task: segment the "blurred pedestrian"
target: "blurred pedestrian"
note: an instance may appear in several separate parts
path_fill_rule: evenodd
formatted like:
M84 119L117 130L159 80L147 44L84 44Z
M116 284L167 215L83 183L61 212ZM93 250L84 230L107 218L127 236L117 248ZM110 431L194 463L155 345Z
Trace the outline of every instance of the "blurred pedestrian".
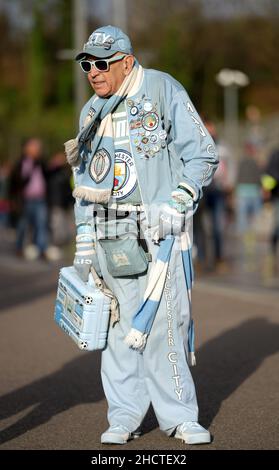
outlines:
M261 170L257 160L258 152L258 147L253 142L247 141L245 145L244 155L240 161L238 167L236 185L236 227L239 238L241 254L241 258L245 271L252 272L256 271L257 232L258 216L262 207L261 178Z
M195 270L196 275L202 274L207 268L207 244L208 246L207 239L206 214L205 197L203 197L200 202L193 221L193 248L192 252Z
M0 227L5 228L9 226L10 222L10 214L11 206L9 196L10 192L9 190L10 178L11 166L9 162L5 162L0 165Z
M270 241L271 249L275 261L276 256L278 247L279 237L279 148L272 152L270 156L262 178L262 184L264 192L264 200L270 199L272 201L274 209L273 224L273 228Z
M15 209L18 215L16 242L16 254L20 257L24 255L24 249L26 245L26 238L29 231L31 235L32 244L28 252L30 257L37 257L46 258L46 252L48 245L47 210L46 196L47 192L47 174L46 165L43 159L42 141L38 138L29 138L23 146L22 155L20 159L16 164L12 172L10 192L15 205Z
M60 247L71 240L73 235L73 220L71 224L72 217L69 213L69 209L73 208L74 200L72 196L71 179L72 173L66 161L65 154L62 152L57 152L50 160L48 166L47 203L48 201L49 215L49 222L51 242L55 246Z
M219 156L219 164L211 183L205 190L205 209L207 213L207 219L209 222L209 229L210 237L212 241L212 249L210 255L206 258L211 258L210 263L212 267L218 270L225 269L224 243L224 234L226 218L226 204L228 195L232 192L233 166L233 162L227 145L219 139L216 126L214 122L206 118L205 123L207 129L214 140ZM206 229L204 233L209 232Z
M237 176L236 199L236 206L237 228L239 234L243 235L252 229L252 224L262 205L261 198L261 170L257 161L257 148L252 142L246 142L245 147L245 153L238 166Z

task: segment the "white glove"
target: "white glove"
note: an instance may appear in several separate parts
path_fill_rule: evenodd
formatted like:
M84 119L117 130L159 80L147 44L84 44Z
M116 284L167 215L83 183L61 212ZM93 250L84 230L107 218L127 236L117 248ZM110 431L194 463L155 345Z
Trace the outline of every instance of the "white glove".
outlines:
M174 207L169 203L165 203L160 206L159 219L159 228L158 233L159 239L165 239L169 234L174 236L178 235L182 232L185 222L185 213L181 213Z
M171 193L172 197L172 198L170 202L170 205L175 208L180 213L186 213L186 219L193 215L193 200L190 194L179 188Z
M79 275L81 279L85 282L87 282L91 266L92 266L94 257L96 256L95 249L95 245L94 247L92 236L87 235L83 234L81 235L77 235L76 240L76 249L75 256L73 264Z
M77 229L76 244L76 249L75 256L73 264L78 273L80 277L84 282L88 281L91 266L93 266L97 273L101 276L101 272L96 252L96 246L93 234L91 225L84 224L80 224Z
M171 200L167 203L162 204L159 209L159 225L156 229L153 234L153 239L154 243L159 243L159 239L163 239L170 235L177 236L175 235L180 235L184 228L186 220L193 215L193 199L189 194L179 188L172 192L172 196Z

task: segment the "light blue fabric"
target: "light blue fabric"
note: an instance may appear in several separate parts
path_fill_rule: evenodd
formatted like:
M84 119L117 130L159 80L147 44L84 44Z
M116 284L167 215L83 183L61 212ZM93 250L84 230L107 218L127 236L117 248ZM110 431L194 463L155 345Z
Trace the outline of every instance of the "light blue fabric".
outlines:
M102 361L101 370L103 387L108 404L108 420L110 425L120 424L127 426L130 431L135 430L142 422L151 402L155 412L161 430L170 435L174 428L183 421L198 421L198 409L195 388L188 364L188 331L190 320L190 308L188 290L186 285L179 236L174 241L169 264L165 286L146 346L143 353L128 347L124 340L131 328L133 313L138 310L147 287L148 279L153 261L147 274L122 278L114 278L108 273L104 254L101 246L97 243L97 250L103 276L106 283L118 298L120 306L120 320L114 327L109 330L107 346L102 353ZM149 250L155 263L159 249L152 241L148 231L145 219L143 219L142 226Z
M16 247L18 250L22 250L24 245L25 237L27 232L28 226L32 224L34 231L33 238L33 242L41 253L44 253L48 246L48 239L47 216L48 218L47 210L47 206L45 200L41 199L31 199L24 201L23 211L19 220L17 228Z
M125 100L125 104L128 118L129 132L131 151L136 167L139 189L149 223L152 223L151 217L152 205L158 206L163 202L168 202L171 198L171 193L182 183L190 187L195 196L194 201L196 210L198 201L202 195L204 187L209 184L218 165L218 157L214 142L203 124L188 95L180 83L166 73L144 68L144 76L142 84L134 95ZM94 103L95 98L93 95L83 107L80 118L80 128ZM81 164L78 168L74 169L75 175L75 187L82 184L85 166ZM143 117L151 113L157 116L154 122L154 129L150 132L142 126L147 127ZM83 148L87 158L91 159L94 153L88 148ZM148 104L154 110L150 112L145 112L143 107ZM148 144L142 144L142 137L149 139ZM136 115L132 115L132 110L136 107L138 111ZM78 215L82 217L82 208L80 206ZM158 141L151 143L151 135Z
M103 26L95 30L89 37L87 41L84 45L83 49L75 58L75 60L79 61L87 54L100 58L106 58L111 56L117 52L121 51L127 54L133 54L133 49L129 37L121 30L115 26L107 25L108 26Z
M132 324L132 328L137 330L144 334L150 334L151 328L155 318L160 302L163 291L164 285L162 285L162 290L157 294L158 300L152 300L148 297L143 301L140 307L137 311L133 317ZM170 237L160 242L160 247L158 252L157 259L155 262L160 261L167 265L168 265L170 259L172 247L174 242L174 237Z
M151 330L157 311L159 307L165 283L165 281L160 287L156 294L157 300L150 299L150 296L146 297L133 317L132 324L132 328L146 335L152 334ZM190 247L186 250L181 248L181 253L185 278L188 294L190 312L191 314L191 294L194 278L193 274L192 255L192 251ZM174 237L170 237L160 242L160 246L155 264L159 261L164 262L163 270L169 263L174 242ZM189 352L194 353L195 349L194 341L195 337L194 328L194 323L192 315L189 322L188 339L188 346ZM152 293L156 292L156 284ZM157 283L159 280L159 275L157 278Z
M76 139L72 139L64 144L68 161L73 165L78 167L80 178L74 178L75 188L72 195L88 201L97 202L108 203L113 188L114 168L114 162L115 158L112 120L111 115L120 102L126 97L143 74L143 70L136 60L130 72L125 78L118 89L115 94L107 98L102 98L96 95L90 103L87 113L83 118L81 125L81 129Z
M254 218L259 212L261 208L262 204L261 195L261 190L259 186L251 184L252 185L247 184L243 185L242 184L237 186L236 193L236 200L237 212L236 210L237 218L237 230L239 234L242 234L251 228L252 223Z
M116 296L120 305L120 321L109 330L107 346L102 353L102 381L109 408L108 419L110 425L121 424L133 432L141 423L151 402L161 429L169 435L178 424L185 421L198 421L198 409L194 384L188 365L188 355L193 349L194 333L191 315L191 289L192 283L191 252L185 253L186 269L184 265L179 236L175 237L162 296L153 320L154 305L149 302L145 309L147 330L152 328L143 352L131 349L124 341L131 328L133 314L139 310L146 290L152 262L147 273L115 279L108 273L105 254L97 241L97 252L103 279ZM218 163L218 159L214 143L203 124L187 93L179 83L167 74L154 70L144 70L144 77L139 89L124 101L128 118L131 152L136 166L139 188L144 209L142 214L145 238L153 260L157 259L159 248L153 242L149 230L158 223L161 204L170 201L172 192L182 183L193 195L195 210L205 187L210 183ZM96 205L77 200L75 206L76 221L92 224L94 230L93 216ZM79 186L85 168L81 165L74 170L75 186ZM94 97L83 107L80 120L82 124L93 102Z
M114 160L114 184L111 201L120 204L126 203L141 204L141 198L137 180L135 161L131 152L131 147L129 135L128 123L125 102L123 100L115 110L112 116L114 132L115 162Z
M195 353L195 338L194 321L192 315L192 307L191 294L194 281L194 273L192 259L192 248L190 247L186 250L182 250L182 255L184 272L185 278L188 294L189 303L190 317L188 332L188 349L189 353Z
M123 100L123 96L114 95L107 99L98 97L98 98L94 100L94 108L92 105L88 111L88 114L92 116L91 120L87 126L81 130L78 136L79 153L81 157L82 161L81 165L83 170L82 173L82 177L79 181L79 185L91 189L112 189L113 185L114 169L114 142L112 137L104 136L99 136L96 132L96 125L117 107L119 103ZM90 168L92 164L92 160L98 150L102 150L107 156L108 162L108 169L102 181L94 182ZM90 154L88 151L88 146L90 146Z

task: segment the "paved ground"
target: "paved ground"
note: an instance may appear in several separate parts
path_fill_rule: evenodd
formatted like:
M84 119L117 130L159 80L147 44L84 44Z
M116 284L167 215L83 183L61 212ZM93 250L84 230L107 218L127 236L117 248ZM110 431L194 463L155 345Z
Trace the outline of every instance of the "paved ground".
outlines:
M107 427L106 416L106 405L99 376L100 353L79 352L76 347L54 324L53 319L56 280L60 263L49 265L39 262L15 261L8 252L3 252L0 263L2 288L0 297L2 308L0 315L1 347L0 361L1 365L0 403L1 425L0 443L2 449L110 449L99 444L99 435ZM215 439L211 445L194 448L213 449L279 449L279 393L278 359L279 355L279 293L275 288L269 289L251 283L245 287L232 279L221 283L220 275L203 278L197 282L194 293L194 312L197 327L197 367L192 369L196 384L200 407L200 422L209 428ZM180 442L166 437L160 432L154 415L151 410L144 423L144 435L139 439L127 444L126 449L183 449L188 447Z

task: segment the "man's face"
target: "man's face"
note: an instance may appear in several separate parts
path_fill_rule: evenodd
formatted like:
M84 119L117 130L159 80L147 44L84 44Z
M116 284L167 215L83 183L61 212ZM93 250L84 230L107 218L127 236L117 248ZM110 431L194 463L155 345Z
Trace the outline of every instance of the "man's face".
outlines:
M97 95L105 98L112 95L116 93L119 88L127 75L131 72L134 62L134 56L128 55L121 60L109 64L109 71L99 71L92 65L91 70L87 75L89 82L92 87ZM90 60L98 60L98 58L93 56L88 56L86 57ZM114 56L121 55L120 51L119 53L114 54Z

